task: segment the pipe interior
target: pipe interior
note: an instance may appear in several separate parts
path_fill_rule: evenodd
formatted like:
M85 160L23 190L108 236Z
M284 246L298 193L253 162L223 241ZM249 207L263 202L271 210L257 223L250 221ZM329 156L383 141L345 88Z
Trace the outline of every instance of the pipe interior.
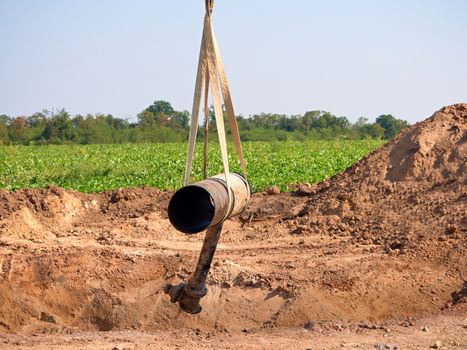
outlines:
M203 188L196 186L186 186L177 191L173 196L169 203L168 212L169 220L176 229L184 233L190 234L200 232L206 229L210 224L214 216L214 206L209 192Z

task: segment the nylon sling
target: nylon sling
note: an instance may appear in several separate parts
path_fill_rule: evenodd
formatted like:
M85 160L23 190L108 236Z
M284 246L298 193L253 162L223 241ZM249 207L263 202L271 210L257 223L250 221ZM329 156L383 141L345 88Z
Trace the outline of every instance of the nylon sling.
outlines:
M203 174L206 179L207 175L207 155L208 133L208 96L209 90L211 90L212 98L221 154L227 187L230 188L228 181L229 167L227 151L227 146L221 95L223 99L230 128L236 151L243 174L246 180L246 169L233 104L225 70L216 39L212 26L211 18L214 0L205 0L206 8L198 65L192 109L190 129L188 144L188 152L185 170L184 184L185 186L189 184L198 127L199 113L202 95L204 95L204 132L203 163Z

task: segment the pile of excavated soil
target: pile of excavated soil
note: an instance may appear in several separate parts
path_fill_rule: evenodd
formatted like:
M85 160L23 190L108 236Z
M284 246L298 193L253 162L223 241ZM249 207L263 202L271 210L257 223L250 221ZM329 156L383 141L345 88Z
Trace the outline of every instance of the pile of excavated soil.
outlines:
M458 104L443 108L428 119L413 126L379 149L341 174L314 186L298 185L298 191L310 197L303 209L294 217L297 228L297 234L312 234L316 232L326 232L332 235L351 235L353 241L363 245L374 244L384 245L387 252L402 253L409 251L415 251L438 256L437 251L442 248L444 253L454 254L465 250L467 224L467 104Z
M225 223L209 278L208 295L202 300L203 312L197 315L188 315L180 311L162 291L166 283L176 284L187 280L195 266L203 238L203 234L186 236L174 230L167 219L166 209L171 193L149 188L124 189L95 194L85 194L56 188L20 190L14 193L0 190L0 334L58 334L62 337L82 336L83 331L118 331L171 332L170 337L188 338L187 343L221 334L251 334L279 329L303 329L324 338L329 330L336 339L348 333L357 338L365 329L388 335L387 329L402 329L400 339L407 341L403 328L422 326L417 319L445 320L456 335L463 331L452 316L466 311L466 184L467 105L459 104L444 108L425 121L415 125L343 173L316 185L298 185L295 193L272 195L256 193L244 214ZM455 349L457 340L441 339ZM223 347L220 341L212 348Z

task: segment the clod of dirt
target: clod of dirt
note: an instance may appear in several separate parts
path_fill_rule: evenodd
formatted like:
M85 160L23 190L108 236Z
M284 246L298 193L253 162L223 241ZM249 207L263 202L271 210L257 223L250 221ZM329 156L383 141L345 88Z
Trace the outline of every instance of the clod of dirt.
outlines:
M265 189L265 193L269 195L277 195L281 193L279 192L281 192L279 187L277 186L271 186Z

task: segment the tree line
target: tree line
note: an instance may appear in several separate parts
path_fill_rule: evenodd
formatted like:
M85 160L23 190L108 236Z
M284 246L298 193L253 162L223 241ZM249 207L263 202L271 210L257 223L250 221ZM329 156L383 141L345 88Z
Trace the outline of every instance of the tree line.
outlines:
M137 121L133 122L107 114L70 115L65 109L54 111L44 110L28 116L11 117L4 114L0 116L0 144L40 145L45 144L95 144L161 142L185 142L188 138L190 115L188 111L176 111L168 101L157 100L137 115ZM309 111L301 115L291 115L267 113L256 114L249 117L236 116L242 141L266 141L334 139L390 139L409 126L408 122L386 114L378 116L373 123L363 116L353 124L344 116L339 117L325 111ZM208 111L209 119L209 132L215 140L216 124L212 106ZM200 126L198 132L199 140L204 138L204 127ZM228 123L225 124L229 135Z

